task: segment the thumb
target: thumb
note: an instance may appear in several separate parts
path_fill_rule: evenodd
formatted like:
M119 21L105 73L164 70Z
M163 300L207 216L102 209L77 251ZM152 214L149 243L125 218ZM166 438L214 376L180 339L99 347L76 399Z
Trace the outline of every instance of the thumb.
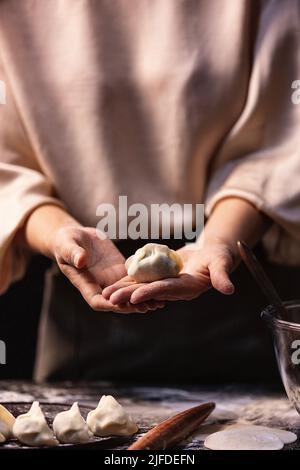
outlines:
M211 283L214 288L225 295L229 295L234 293L235 288L229 277L229 263L225 260L216 260L211 263L208 267L210 275Z
M61 246L60 250L58 254L58 261L63 264L68 264L78 269L81 269L85 267L87 262L87 253L85 249L79 245L74 241L69 241L69 242Z

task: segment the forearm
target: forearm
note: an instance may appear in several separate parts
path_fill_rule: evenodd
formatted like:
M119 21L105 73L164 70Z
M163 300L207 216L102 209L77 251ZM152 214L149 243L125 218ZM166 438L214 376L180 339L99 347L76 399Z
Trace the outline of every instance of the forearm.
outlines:
M40 206L33 211L27 219L25 223L17 235L17 242L33 251L49 257L53 257L53 247L52 243L55 234L60 229L67 226L81 226L78 222L63 209L59 206L47 204Z
M253 246L260 240L270 225L270 219L261 212L246 200L239 198L227 198L222 200L217 204L210 217L200 238L199 242L204 246L214 243L223 243L227 245L234 256L238 256L237 245L236 243L239 239L245 241L248 245Z

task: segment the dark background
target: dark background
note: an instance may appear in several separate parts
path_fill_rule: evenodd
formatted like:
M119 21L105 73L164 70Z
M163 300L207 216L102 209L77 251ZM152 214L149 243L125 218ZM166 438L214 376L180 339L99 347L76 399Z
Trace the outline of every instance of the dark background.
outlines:
M42 300L44 276L45 272L51 265L50 261L40 256L33 257L26 274L23 280L13 285L4 295L0 296L0 339L5 341L7 350L6 365L0 365L0 379L26 379L31 378L33 369L38 324ZM242 264L232 277L240 281L236 283L237 295L242 297L248 310L257 316L257 327L265 330L265 340L269 343L270 353L273 355L271 338L265 324L260 320L260 312L267 302ZM264 261L264 266L284 300L300 298L300 268L293 268L273 265ZM270 375L279 380L275 360L273 362L274 370ZM264 252L259 248L255 252L260 259L264 260Z
M6 342L6 365L0 365L0 379L12 378L16 379L31 378L32 372L36 345L37 331L43 292L44 275L46 270L50 265L50 261L41 256L33 257L26 274L23 280L12 285L8 291L0 297L0 339Z

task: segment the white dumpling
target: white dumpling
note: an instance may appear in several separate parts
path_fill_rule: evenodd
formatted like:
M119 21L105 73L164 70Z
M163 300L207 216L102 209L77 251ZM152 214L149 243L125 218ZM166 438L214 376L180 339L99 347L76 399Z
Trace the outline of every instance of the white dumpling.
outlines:
M213 450L278 450L282 449L284 445L281 439L275 434L270 431L272 430L267 431L256 429L245 428L233 428L220 431L212 434L206 438L204 444L206 448Z
M0 405L0 443L3 443L13 435L13 427L15 420L14 416L2 405Z
M13 432L13 426L15 422L15 418L6 407L0 404L0 433L6 437L6 439L7 439L12 436Z
M90 434L86 423L80 412L77 401L75 402L69 410L58 413L55 418L53 422L53 430L56 437L61 443L83 443L88 442L90 438Z
M102 437L109 436L130 436L137 432L138 427L131 417L127 414L121 404L120 404L110 395L107 396L103 395L96 409L90 412L87 417L87 422L89 429L94 435Z
M10 438L12 434L10 429L8 425L6 423L0 419L0 434L3 435L6 440Z
M13 434L20 442L29 446L54 446L58 445L58 441L55 438L47 423L44 415L41 409L38 401L34 401L29 411L25 414L19 415L16 419L13 428Z
M152 243L148 243L143 247L137 250L134 255L133 255L127 259L125 265L129 276L133 278L137 282L151 282L165 278L176 277L182 269L183 265L182 261L177 252L164 245Z

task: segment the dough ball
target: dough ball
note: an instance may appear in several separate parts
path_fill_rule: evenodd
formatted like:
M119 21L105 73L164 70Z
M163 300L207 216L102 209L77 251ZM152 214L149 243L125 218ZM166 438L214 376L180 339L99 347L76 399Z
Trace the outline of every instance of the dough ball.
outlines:
M52 432L49 427L47 423L44 415L40 407L39 402L35 401L32 405L28 413L20 415L16 418L13 428L13 435L22 443L29 446L54 446L58 445L58 441L54 437Z
M220 431L212 434L206 438L204 444L206 448L213 450L279 450L283 448L284 444L278 436L270 431L266 431L259 429L253 429L245 427L233 428Z
M121 404L120 404L110 395L107 396L103 395L96 409L90 412L87 417L87 422L89 429L94 435L102 437L109 436L130 436L137 432L138 427L131 417L127 414Z
M86 423L80 412L77 401L75 402L69 410L58 413L55 418L53 422L53 430L56 437L61 443L83 443L88 442L90 438L90 434Z
M125 265L129 276L133 278L137 282L151 282L165 278L176 277L184 266L181 259L177 252L164 245L152 243L148 243L143 247L137 250L134 255L127 259Z

